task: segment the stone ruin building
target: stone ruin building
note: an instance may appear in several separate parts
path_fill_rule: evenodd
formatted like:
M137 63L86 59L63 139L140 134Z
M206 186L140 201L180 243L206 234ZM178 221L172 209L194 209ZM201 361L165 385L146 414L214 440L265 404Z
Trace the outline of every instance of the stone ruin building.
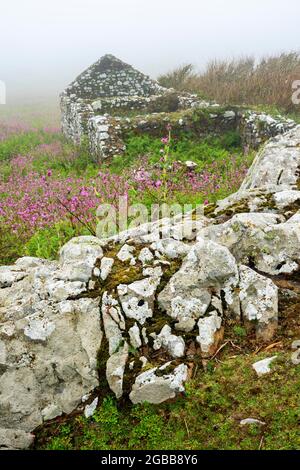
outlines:
M125 63L111 55L105 55L85 71L65 89L61 96L62 128L64 135L75 144L80 144L84 138L88 140L90 151L96 161L123 154L126 149L126 136L133 133L138 135L146 133L155 136L164 136L166 124L170 123L175 132L187 132L192 133L200 137L209 134L218 134L232 130L239 130L243 144L247 147L258 148L260 144L269 138L289 130L294 126L294 122L280 116L274 118L263 113L258 113L234 107L222 107L215 103L211 103L202 100L195 95L188 93L180 92L162 87L154 80Z

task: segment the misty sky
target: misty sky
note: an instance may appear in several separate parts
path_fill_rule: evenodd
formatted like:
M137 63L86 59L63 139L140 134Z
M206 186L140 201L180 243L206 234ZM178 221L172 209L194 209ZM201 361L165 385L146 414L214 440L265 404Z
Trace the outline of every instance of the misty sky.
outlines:
M180 64L193 62L199 70L211 58L227 58L251 54L256 56L300 49L299 25L300 21L300 0L115 0L0 0L0 80L7 82L8 102L17 94L25 99L34 95L38 98L57 94L82 71L104 54L111 53L154 77Z

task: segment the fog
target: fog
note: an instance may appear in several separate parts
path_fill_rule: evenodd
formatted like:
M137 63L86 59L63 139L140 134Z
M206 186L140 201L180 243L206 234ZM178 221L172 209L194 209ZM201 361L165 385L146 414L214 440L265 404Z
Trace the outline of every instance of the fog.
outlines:
M56 0L47 1L34 0L0 0L0 48L1 52L0 69L0 79L6 83L8 103L16 99L23 101L52 98L56 99L59 92L81 72L105 53L111 53L154 77L183 63L194 63L199 70L212 58L229 58L252 54L258 57L289 50L299 50L299 36L300 4L299 0L191 0Z

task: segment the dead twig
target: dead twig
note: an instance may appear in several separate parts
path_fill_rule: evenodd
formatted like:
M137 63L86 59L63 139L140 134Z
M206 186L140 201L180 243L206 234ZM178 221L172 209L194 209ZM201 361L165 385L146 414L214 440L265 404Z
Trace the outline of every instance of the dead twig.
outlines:
M211 358L211 360L215 359L219 352L225 347L226 347L226 345L230 343L230 340L229 340L222 344Z
M195 378L198 368L198 364L196 363L195 369L193 375L192 379L193 378Z
M273 343L267 346L264 350L265 351L267 351L274 348L275 347L280 345L281 347L282 345L282 341L278 341L278 342Z
M234 341L230 340L229 341L232 347L237 349L242 350L242 347L239 346L232 342Z
M215 361L220 364L225 364L225 362L220 360L217 358L216 357Z
M188 438L190 438L190 434L188 426L186 420L186 418L184 418L184 421L186 429L188 436Z
M257 355L263 348L263 346L261 346L257 348L253 353L253 355Z

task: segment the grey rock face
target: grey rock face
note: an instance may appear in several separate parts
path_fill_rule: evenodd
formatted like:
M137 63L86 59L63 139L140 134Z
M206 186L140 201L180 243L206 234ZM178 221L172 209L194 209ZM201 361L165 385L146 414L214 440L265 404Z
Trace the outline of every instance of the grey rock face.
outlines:
M281 220L276 214L262 213L249 213L245 214L238 214L232 217L229 221L219 225L215 225L204 229L199 232L199 238L204 237L205 239L216 240L231 251L238 261L247 264L251 260L259 271L271 274L291 273L299 269L300 226L297 220L292 218L283 223L277 223Z
M10 429L0 428L0 450L19 450L28 448L34 441L34 435L26 432L19 429Z
M97 355L102 339L100 324L99 299L82 298L77 300L70 299L86 290L85 283L78 281L58 280L67 261L69 267L71 258L76 259L78 242L74 253L69 246L63 250L63 259L61 264L39 260L20 259L13 268L5 268L8 280L0 290L0 428L10 429L22 436L31 431L45 420L53 418L63 413L69 413L77 407L83 395L94 389L98 385L97 366ZM22 269L24 274L12 277L11 273ZM89 246L88 253L93 252L93 241ZM77 259L73 262L77 270Z
M296 189L299 178L300 154L299 141L300 143L300 125L282 136L277 136L270 140L258 154L249 172L241 186L240 191L256 188L268 187L269 188L283 186L287 189Z

